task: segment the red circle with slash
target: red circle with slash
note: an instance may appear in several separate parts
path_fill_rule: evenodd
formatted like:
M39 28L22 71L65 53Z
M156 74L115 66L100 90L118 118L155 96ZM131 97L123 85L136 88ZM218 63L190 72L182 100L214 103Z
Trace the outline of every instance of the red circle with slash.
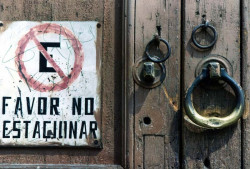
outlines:
M78 39L74 35L71 31L64 27L60 25L51 23L45 23L31 28L29 32L18 42L18 47L16 51L16 56L15 60L19 75L21 79L25 81L28 86L36 90L41 92L58 91L62 90L66 88L72 84L77 78L81 72L84 59L83 48L82 50L82 45ZM61 69L40 43L36 37L41 34L45 34L50 33L59 34L67 38L71 45L74 51L75 59L73 68L69 75L65 75ZM55 70L61 78L62 80L56 83L50 84L44 84L34 79L27 71L23 61L23 57L25 52L25 49L27 45L32 39L39 50Z

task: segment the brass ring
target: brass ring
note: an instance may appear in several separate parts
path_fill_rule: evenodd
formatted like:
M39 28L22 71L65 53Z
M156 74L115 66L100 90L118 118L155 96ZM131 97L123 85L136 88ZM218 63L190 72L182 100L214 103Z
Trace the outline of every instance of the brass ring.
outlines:
M209 78L208 71L207 69L203 69L201 74L197 77L196 78L191 86L188 90L185 99L185 103L184 105L187 116L195 123L203 127L209 128L212 129L218 129L226 127L233 124L234 123L236 123L243 113L245 103L244 98L244 94L242 89L238 83L231 77L229 76L224 68L221 68L221 77L218 79L221 79L228 83L232 88L235 93L237 99L237 103L236 106L231 114L225 117L205 117L200 115L195 109L192 102L191 97L193 91L201 81L206 80L204 79Z

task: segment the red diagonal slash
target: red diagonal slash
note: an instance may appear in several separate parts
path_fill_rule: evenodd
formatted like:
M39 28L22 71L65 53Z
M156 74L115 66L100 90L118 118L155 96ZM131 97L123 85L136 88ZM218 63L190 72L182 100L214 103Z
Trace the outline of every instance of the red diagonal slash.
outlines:
M75 36L71 31L64 27L63 26L64 31L61 31L62 27L61 25L50 23L46 23L44 24L38 25L30 29L30 30L18 43L18 47L16 51L16 56L15 60L19 75L26 83L27 85L35 90L42 92L59 91L65 89L75 81L79 75L82 69L84 58L84 56L81 43ZM43 35L48 33L51 33L61 35L67 38L74 51L74 55L75 59L73 68L69 75L65 75L61 69L41 44L37 38L37 36L43 34ZM38 49L55 70L61 78L60 82L49 84L44 84L33 77L31 73L27 72L25 65L23 61L23 57L25 52L25 48L30 41L34 41Z
M51 65L56 71L59 75L61 78L67 77L66 76L62 70L61 69L51 57L45 49L34 35L32 38L32 39L35 43L39 50L44 56Z

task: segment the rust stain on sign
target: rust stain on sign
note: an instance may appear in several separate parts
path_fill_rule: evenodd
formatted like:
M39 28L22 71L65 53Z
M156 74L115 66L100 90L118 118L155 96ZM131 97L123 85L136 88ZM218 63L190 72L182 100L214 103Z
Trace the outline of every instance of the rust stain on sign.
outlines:
M97 46L100 46L100 29L98 30L99 23L94 21L78 22L31 22L21 21L19 22L8 22L8 27L2 30L0 36L0 43L2 50L0 71L2 72L0 76L0 83L2 87L1 98L2 109L0 123L0 135L1 141L0 145L17 146L82 146L101 147L100 120L100 94L101 84L100 53Z

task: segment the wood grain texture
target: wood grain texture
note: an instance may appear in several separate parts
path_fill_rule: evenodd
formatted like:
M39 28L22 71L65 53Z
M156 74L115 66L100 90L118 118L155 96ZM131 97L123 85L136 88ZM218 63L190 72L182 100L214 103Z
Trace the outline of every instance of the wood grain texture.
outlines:
M184 41L184 58L184 91L193 83L195 76L195 68L199 61L206 56L210 54L218 54L224 56L231 62L233 69L233 77L239 84L240 80L240 29L240 5L239 1L228 1L224 0L218 1L213 1L199 0L195 1L191 0L185 0L184 17L183 23L184 27L183 37ZM221 130L210 130L200 133L194 133L188 130L186 126L183 127L183 167L188 169L191 168L241 168L241 132L240 121L239 123ZM229 87L219 90L207 90L201 87L199 87L193 94L195 108L203 115L215 112L221 112L226 114L231 112L234 107L234 95ZM201 52L192 47L190 39L193 28L202 23L202 18L209 21L216 29L219 35L216 45L210 50ZM208 38L208 36L206 35L202 37Z
M134 99L135 111L135 125L134 168L144 168L144 154L143 148L144 146L143 136L148 134L157 136L160 135L165 137L165 157L164 168L179 168L179 126L181 121L180 118L179 105L180 101L180 16L181 12L180 5L180 1L170 0L151 0L149 1L137 0L135 8L135 61L145 56L144 53L147 43L152 40L153 36L157 31L156 27L158 23L162 29L161 34L162 38L166 39L171 45L172 53L169 59L165 62L166 68L166 78L163 84L153 89L146 89L141 87L136 84L134 93L135 101ZM143 121L144 117L148 117L151 119L151 123L147 126Z
M103 149L69 148L16 148L12 147L8 148L1 148L0 155L0 163L5 163L9 164L13 163L18 164L77 164L121 164L121 119L121 95L122 91L120 86L122 85L121 81L122 67L121 49L122 45L121 39L122 23L122 2L117 0L69 0L2 0L0 3L0 20L13 21L55 21L100 21L103 30L102 59L103 68L102 71L102 122L102 137Z
M135 0L125 0L124 3L124 19L123 17L124 25L124 32L123 37L124 35L123 42L124 42L123 47L124 51L123 52L124 56L123 57L123 72L123 78L124 76L123 83L123 112L124 116L123 123L123 129L124 133L123 138L123 150L123 164L124 168L131 169L135 168L134 167L134 112L134 82L131 71L134 63L134 45L135 47L134 40L135 35L134 33L134 29L135 23L134 19L135 13Z
M250 30L250 21L249 23L250 14L249 12L250 2L246 0L240 2L242 2L241 8L242 26L241 34L242 42L241 40L242 46L242 67L243 65L242 72L242 86L245 92L245 104L246 104L245 108L245 112L243 116L243 132L242 130L243 138L242 142L243 162L243 168L245 169L250 168L250 123L249 116L250 96L250 77L249 79L250 71L250 55L249 57L250 49L250 39L248 38L248 34Z
M160 169L164 169L164 161L165 163L164 154L164 137L162 136L144 136L144 168L147 169L153 169L155 168Z
M36 168L43 169L98 169L96 168L101 169L122 169L122 167L118 165L79 165L81 164L77 165L69 164L64 165L52 164L44 165L46 164L28 164L24 165L10 164L0 164L0 167L3 169L38 169Z

